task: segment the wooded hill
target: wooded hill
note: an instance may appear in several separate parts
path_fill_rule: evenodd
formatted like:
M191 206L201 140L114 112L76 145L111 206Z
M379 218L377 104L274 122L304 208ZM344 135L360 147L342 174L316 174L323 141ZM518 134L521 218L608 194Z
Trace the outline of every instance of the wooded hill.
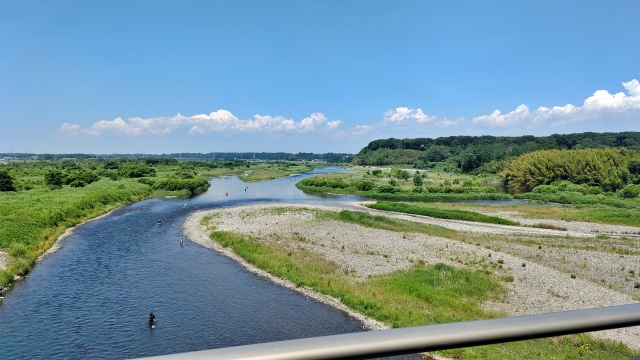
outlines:
M527 136L511 137L481 136L459 136L441 137L434 139L429 138L399 139L392 138L372 141L358 153L353 162L358 165L377 165L410 164L417 168L432 168L439 164L446 164L450 167L466 173L497 173L503 169L508 159L527 153L539 150L563 149L610 148L624 147L631 149L640 150L640 132L598 133L586 132L571 134L556 134L544 137Z

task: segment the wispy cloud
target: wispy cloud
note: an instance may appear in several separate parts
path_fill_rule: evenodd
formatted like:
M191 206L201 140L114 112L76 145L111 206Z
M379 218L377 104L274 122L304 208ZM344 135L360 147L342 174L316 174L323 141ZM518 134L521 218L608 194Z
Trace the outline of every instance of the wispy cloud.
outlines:
M105 134L112 134L134 136L149 134L168 134L179 129L188 128L189 134L200 134L220 132L225 133L242 133L301 134L310 133L315 131L334 132L341 124L342 120L335 120L331 121L321 113L314 113L298 122L281 116L255 115L253 119L245 120L240 119L228 111L222 109L208 114L201 114L187 117L180 114L172 117L161 117L144 119L139 117L131 118L126 121L120 118L99 121L86 128L76 125L65 123L59 128L58 133L73 136L82 135L97 136Z

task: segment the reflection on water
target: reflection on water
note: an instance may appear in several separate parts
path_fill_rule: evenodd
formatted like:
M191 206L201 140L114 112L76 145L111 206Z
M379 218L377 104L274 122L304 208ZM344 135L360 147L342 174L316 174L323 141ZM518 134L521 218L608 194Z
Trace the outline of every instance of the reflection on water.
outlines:
M193 199L151 199L118 209L106 217L83 225L64 241L61 249L38 264L28 278L15 284L0 306L0 359L24 359L131 358L191 351L305 337L362 331L360 324L334 308L317 303L293 291L276 286L264 279L253 275L231 260L215 252L186 241L186 247L180 247L182 222L192 211L263 201L328 201L357 199L349 196L321 197L304 194L294 184L308 174L257 183L245 183L233 177L211 180L212 186L206 193ZM147 326L149 311L154 311L158 325L153 331Z
M497 193L502 193L512 195L521 194L527 192L527 191L519 187L507 186L500 184L496 184L498 185L492 185L496 190Z

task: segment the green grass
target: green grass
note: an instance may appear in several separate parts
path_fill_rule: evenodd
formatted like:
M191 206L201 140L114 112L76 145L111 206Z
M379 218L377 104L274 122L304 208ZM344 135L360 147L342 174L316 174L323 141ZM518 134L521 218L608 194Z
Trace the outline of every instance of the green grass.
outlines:
M237 175L238 178L246 182L251 182L268 180L288 176L294 174L298 174L307 172L313 169L317 164L313 164L298 162L277 163L267 162L247 162L249 167L245 166L230 168L224 168L208 169L200 172L200 175L215 177L230 175Z
M552 219L568 221L578 221L607 224L635 226L640 226L640 211L633 209L618 208L601 205L556 206L507 205L494 205L463 203L440 203L436 206L447 208L470 210L478 209L484 211L517 211L522 216L534 219Z
M620 208L634 209L640 207L640 200L634 199L622 199L610 196L600 195L583 194L578 192L542 193L536 193L531 192L527 193L514 195L516 199L526 199L544 202L579 205L603 205Z
M345 277L339 266L305 251L273 247L262 244L254 238L225 231L213 231L210 237L225 247L229 247L248 262L277 276L291 281L300 287L305 286L318 292L336 297L351 308L396 327L412 326L422 324L452 322L474 319L487 316L479 306L480 302L500 295L505 291L497 280L483 272L457 268L442 264L419 266L384 276L377 276L363 282L354 282Z
M377 203L366 205L367 207L379 210L399 212L427 216L444 219L461 220L506 225L519 225L519 223L506 219L501 218L494 216L490 216L475 212L463 210L447 209L438 208L421 205L401 203L377 201Z
M64 230L83 221L97 216L123 205L148 197L151 193L151 188L132 179L116 181L104 179L81 188L64 187L57 190L36 190L0 193L0 250L8 252L11 260L8 268L0 273L0 284L6 285L14 276L26 273L33 266L36 259L50 247Z
M295 186L303 191L311 193L323 193L344 194L353 195L380 200L406 201L427 202L453 201L472 200L510 200L514 199L511 195L498 193L430 193L424 192L420 193L408 192L384 193L373 191L359 191L353 187L348 187L343 189L339 188L306 186L300 182Z
M408 201L425 202L453 201L470 200L511 200L514 198L511 195L498 193L462 193L458 194L454 193L389 193L367 192L362 192L356 195L372 198L378 200Z
M487 299L499 299L505 290L498 280L486 272L455 268L444 264L428 265L418 265L412 268L358 282L349 277L338 265L312 253L302 250L262 244L258 238L220 231L210 233L212 240L230 248L248 262L278 277L286 279L300 287L305 286L317 292L338 298L349 308L395 327L401 327L491 318L497 316L481 310L479 304ZM460 359L625 359L638 356L640 352L634 351L619 343L595 339L587 335L566 336L443 351L442 355Z
M329 218L345 222L352 223L367 227L387 230L399 232L413 232L422 233L433 236L452 238L457 234L457 231L436 225L415 222L399 219L395 219L379 215L372 215L364 212L344 210L340 212L324 211L317 214L317 218Z

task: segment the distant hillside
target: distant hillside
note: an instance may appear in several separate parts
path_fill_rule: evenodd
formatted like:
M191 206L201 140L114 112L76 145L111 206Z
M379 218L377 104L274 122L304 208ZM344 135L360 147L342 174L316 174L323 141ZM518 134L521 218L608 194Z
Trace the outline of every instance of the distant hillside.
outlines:
M600 133L587 132L581 133L560 135L556 134L544 137L527 136L511 137L481 136L455 136L435 138L395 139L394 138L377 140L371 142L357 154L353 161L356 165L377 165L410 164L418 168L432 168L438 166L443 166L460 171L470 173L490 172L495 173L499 172L507 159L537 150L618 147L623 147L640 150L640 132Z

